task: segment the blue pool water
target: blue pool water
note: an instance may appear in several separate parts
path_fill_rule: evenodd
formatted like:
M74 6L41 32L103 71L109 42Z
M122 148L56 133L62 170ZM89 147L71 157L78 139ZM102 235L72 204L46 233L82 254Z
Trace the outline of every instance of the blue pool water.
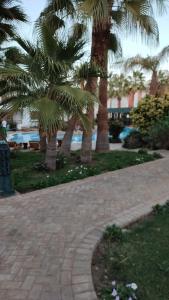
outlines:
M40 138L38 132L18 132L20 133L15 133L11 135L7 138L9 140L7 141L16 142L18 144L23 143L27 143L31 141L40 141ZM75 143L82 142L82 134L74 134L72 138L72 143ZM62 140L64 136L64 134L58 134L57 137L58 140ZM96 133L94 133L92 137L92 141L96 141Z

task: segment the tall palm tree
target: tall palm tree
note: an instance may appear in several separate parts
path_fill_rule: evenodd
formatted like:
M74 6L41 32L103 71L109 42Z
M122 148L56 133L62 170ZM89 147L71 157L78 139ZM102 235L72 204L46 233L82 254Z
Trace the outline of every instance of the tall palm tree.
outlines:
M84 0L82 6L85 12L86 11L88 15L93 16L94 21L93 24L93 33L94 37L93 48L93 56L96 60L96 63L104 70L105 76L100 79L99 97L100 103L98 115L98 133L97 137L96 150L100 152L109 150L108 137L108 129L107 106L107 74L108 52L110 41L111 34L116 24L122 29L126 28L129 33L136 31L140 31L143 36L145 34L146 38L154 38L158 40L158 27L155 21L152 17L153 8L152 7L152 2L148 1L137 0L127 1L118 1L109 0L101 1L103 0L96 1ZM164 5L165 1L157 0L158 4Z
M127 78L123 74L119 75L115 74L116 75L113 75L109 81L109 97L112 98L117 98L118 108L121 108L121 103L122 97L128 95L128 90L129 82Z
M47 137L48 141L45 161L49 170L54 170L56 166L56 132L63 122L65 115L72 113L79 116L84 122L83 110L87 103L93 100L89 93L82 91L78 88L72 87L72 83L68 81L69 73L74 62L83 55L80 51L83 45L83 42L75 40L71 36L66 43L57 39L50 31L48 27L44 26L39 39L35 45L18 37L15 39L18 43L26 52L24 63L21 65L7 65L0 68L1 79L0 83L2 87L1 92L3 108L8 112L13 111L17 111L25 106L36 110L39 116L40 122L47 133Z
M164 61L168 58L169 54L169 46L165 46L156 56L148 56L144 58L139 55L136 56L131 58L127 59L125 63L125 69L131 69L135 67L139 67L143 70L144 70L148 71L152 73L149 89L150 96L151 95L156 95L158 92L159 85L158 76L158 71L161 64Z
M24 12L20 5L18 0L1 0L0 3L0 43L1 43L14 35L15 31L14 23L15 25L17 21L21 22L26 22L27 20L26 14Z

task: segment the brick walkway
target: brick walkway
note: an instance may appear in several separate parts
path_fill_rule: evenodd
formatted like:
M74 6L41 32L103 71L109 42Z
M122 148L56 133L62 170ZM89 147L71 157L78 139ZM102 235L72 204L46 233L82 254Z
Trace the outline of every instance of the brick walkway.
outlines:
M156 161L105 174L23 195L0 200L0 300L97 300L93 288L91 274L91 261L93 250L101 236L105 225L112 223L124 225L149 212L152 206L157 203L162 203L169 199L169 157Z

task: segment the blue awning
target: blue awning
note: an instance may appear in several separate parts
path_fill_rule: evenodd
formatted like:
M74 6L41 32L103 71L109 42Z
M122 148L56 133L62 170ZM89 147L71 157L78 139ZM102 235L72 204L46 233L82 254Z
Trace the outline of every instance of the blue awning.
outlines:
M132 108L125 107L127 108L108 108L108 113L130 113L131 109Z

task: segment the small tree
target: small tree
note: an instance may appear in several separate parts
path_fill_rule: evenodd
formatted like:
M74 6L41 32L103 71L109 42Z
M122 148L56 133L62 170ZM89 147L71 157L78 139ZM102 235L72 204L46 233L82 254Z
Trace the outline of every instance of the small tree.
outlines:
M2 102L4 109L9 112L13 111L15 112L24 107L29 107L37 112L40 122L40 124L46 132L48 141L45 162L49 170L55 170L56 166L56 134L58 129L60 128L65 116L72 114L79 117L85 122L83 111L90 101L93 105L93 97L87 92L73 86L69 76L74 62L83 56L81 52L84 42L76 40L71 35L68 39L67 42L59 40L55 35L54 37L46 24L42 24L41 33L36 44L32 44L28 41L25 41L17 36L16 41L25 52L25 56L22 65L2 65L0 68L1 81L0 83L2 88L0 94L3 97Z

